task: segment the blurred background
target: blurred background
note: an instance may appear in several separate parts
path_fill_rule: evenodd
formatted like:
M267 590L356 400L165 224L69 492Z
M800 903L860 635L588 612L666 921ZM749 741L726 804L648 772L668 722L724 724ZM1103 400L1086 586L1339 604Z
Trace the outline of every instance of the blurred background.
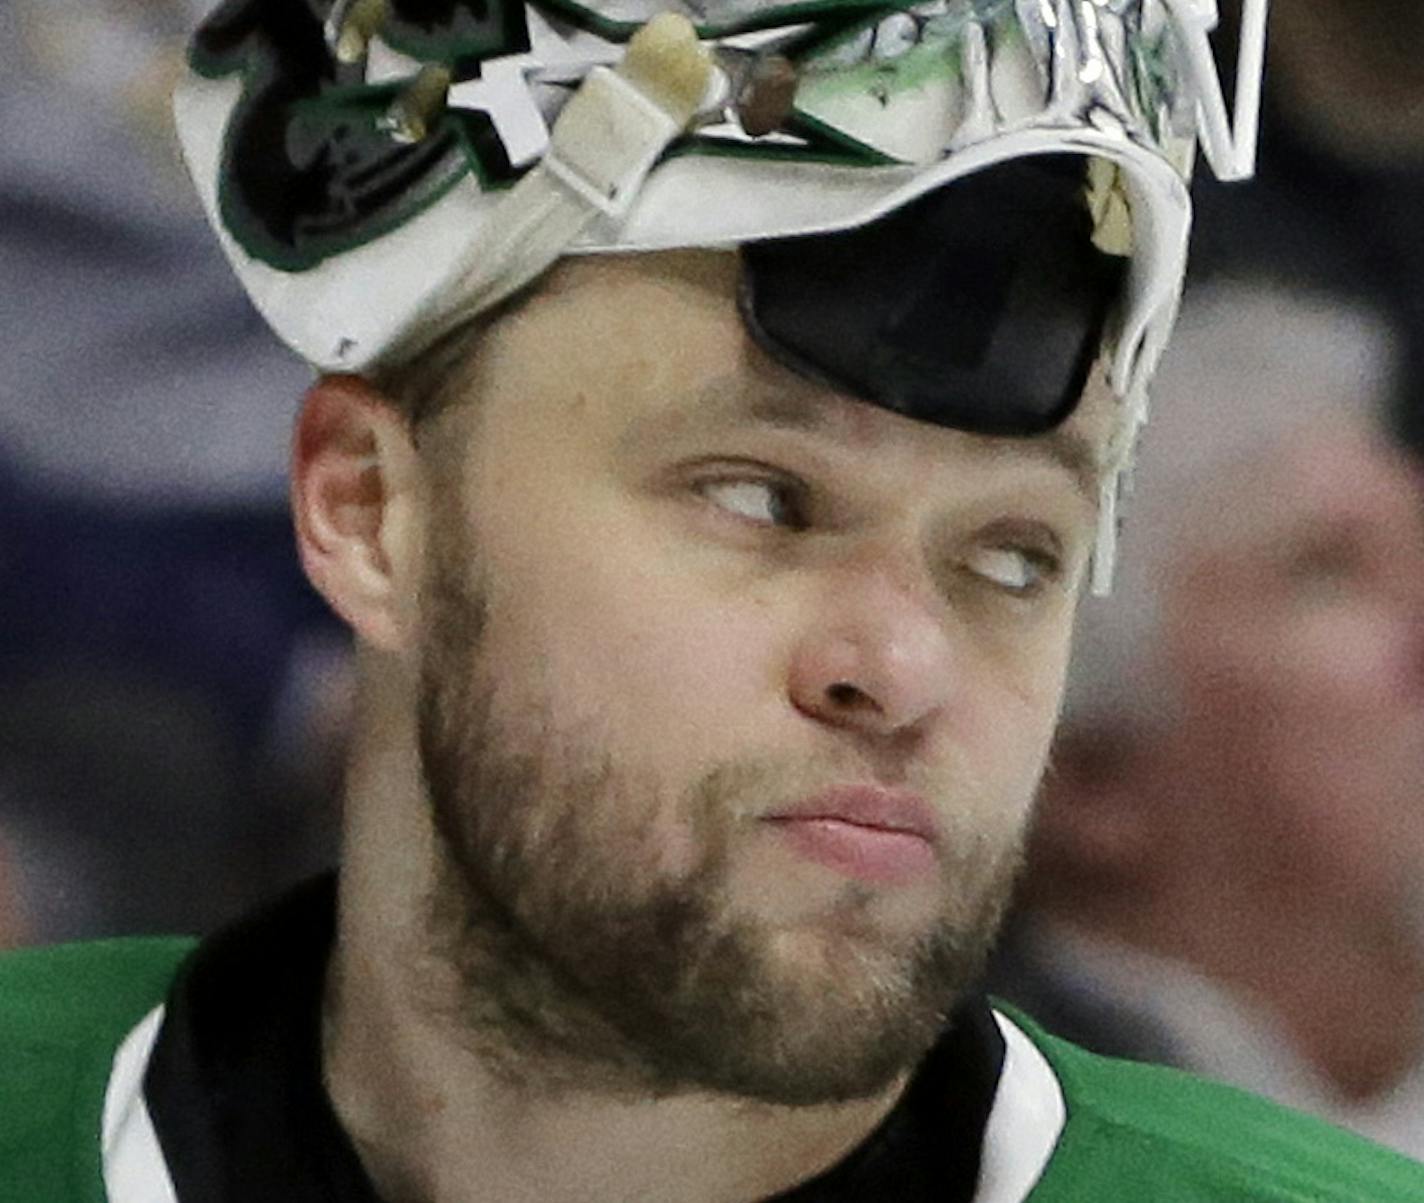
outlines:
M1220 187L1201 171L1193 276L1143 444L1115 596L1086 604L1062 736L1044 790L1026 890L991 976L995 990L1066 1034L1105 1052L1178 1064L1275 1096L1424 1157L1424 485L1424 9L1413 0L1274 0L1260 172L1251 185ZM185 34L207 3L187 0L0 1L0 458L0 946L146 931L203 931L333 859L341 749L351 696L347 639L301 578L289 533L284 482L288 430L309 371L275 343L231 279L186 183L166 111Z
M274 341L237 286L204 224L179 158L168 106L187 34L206 5L180 0L94 0L81 6L42 0L0 2L0 375L0 913L8 940L35 942L136 931L204 929L331 856L333 787L346 687L345 637L303 581L294 558L285 501L285 460L290 420L310 372Z
M1163 362L1129 500L1115 595L1083 607L1063 724L1044 787L1019 909L1000 948L990 987L1065 1035L1101 1052L1173 1064L1276 1098L1424 1159L1424 476L1424 56L1424 6L1413 0L1273 0L1259 175L1249 186L1220 186L1200 172L1193 267L1176 341Z

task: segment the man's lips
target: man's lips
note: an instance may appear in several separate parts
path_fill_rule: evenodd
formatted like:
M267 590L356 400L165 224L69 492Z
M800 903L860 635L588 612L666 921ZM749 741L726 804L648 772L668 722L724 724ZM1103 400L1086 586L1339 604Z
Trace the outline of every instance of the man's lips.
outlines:
M884 884L906 883L934 870L937 858L936 847L941 837L937 817L928 803L916 794L870 786L838 786L764 816L797 854L837 871L862 880Z

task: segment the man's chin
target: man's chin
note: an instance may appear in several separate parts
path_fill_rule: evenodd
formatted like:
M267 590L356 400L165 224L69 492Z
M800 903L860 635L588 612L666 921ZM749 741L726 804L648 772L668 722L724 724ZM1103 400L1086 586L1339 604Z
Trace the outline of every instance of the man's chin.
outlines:
M813 990L785 992L784 999L794 1005L774 1016L759 1015L733 1032L707 1029L677 1050L662 1092L714 1093L772 1106L805 1107L832 1105L877 1097L900 1081L922 1057L941 1032L948 1009L908 1014L861 1000L838 999L833 984L822 983Z
M937 1039L958 997L954 972L946 972L947 951L927 933L919 937L893 936L874 923L842 916L826 923L796 926L767 933L743 928L734 946L724 946L726 958L707 980L691 983L705 1005L682 1017L695 1023L679 1031L675 1021L665 1029L654 1056L671 1069L680 1063L694 1086L781 1106L826 1105L877 1096L895 1084Z
M824 998L826 990L844 992L849 982L868 980L884 987L897 982L906 990L917 976L916 962L921 950L933 941L933 932L926 922L911 927L889 923L872 912L835 909L778 929L766 936L768 975L779 984L777 992L800 996L813 1001Z

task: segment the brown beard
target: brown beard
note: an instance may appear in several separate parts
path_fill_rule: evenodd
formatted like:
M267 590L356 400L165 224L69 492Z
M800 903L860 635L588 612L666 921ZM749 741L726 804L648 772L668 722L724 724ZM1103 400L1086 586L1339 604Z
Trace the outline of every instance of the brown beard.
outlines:
M730 762L708 772L678 795L619 763L597 737L558 724L548 696L510 716L502 683L488 680L482 653L491 628L485 600L458 575L473 559L453 521L438 525L431 556L419 716L419 749L443 861L427 921L433 953L457 975L459 998L452 1019L494 1072L543 1090L597 1091L635 1098L702 1090L782 1105L809 1105L871 1097L892 1085L933 1044L953 1006L978 977L1021 860L1020 842L1004 847L971 832L946 842L946 913L917 936L893 937L862 920L871 891L847 881L832 927L790 955L771 926L733 913L728 890L730 846L738 816L758 813L784 794L771 791L787 779L784 766ZM671 814L685 816L695 844L691 868L675 875L652 866L657 851L635 841Z

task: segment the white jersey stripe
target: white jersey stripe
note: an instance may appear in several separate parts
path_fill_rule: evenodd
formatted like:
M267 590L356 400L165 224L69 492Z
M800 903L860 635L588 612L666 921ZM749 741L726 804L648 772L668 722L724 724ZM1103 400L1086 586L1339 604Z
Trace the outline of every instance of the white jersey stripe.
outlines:
M972 1203L1024 1203L1044 1171L1056 1147L1066 1121L1066 1107L1061 1089L1049 1063L1020 1029L999 1012L993 1014L1007 1045L1004 1065L984 1137L980 1182ZM161 1006L149 1013L128 1035L116 1053L104 1104L102 1145L104 1176L109 1203L177 1203L177 1197L142 1094L143 1078L165 1012Z
M130 1032L116 1052L104 1102L102 1129L102 1159L104 1180L109 1203L177 1203L176 1194L143 1095L143 1079L163 1019L164 1007L156 1007Z
M1023 1203L1040 1179L1060 1139L1067 1116L1063 1092L1049 1063L1023 1032L1000 1012L993 1013L1006 1043L1005 1062L985 1132L979 1185L972 1203Z

